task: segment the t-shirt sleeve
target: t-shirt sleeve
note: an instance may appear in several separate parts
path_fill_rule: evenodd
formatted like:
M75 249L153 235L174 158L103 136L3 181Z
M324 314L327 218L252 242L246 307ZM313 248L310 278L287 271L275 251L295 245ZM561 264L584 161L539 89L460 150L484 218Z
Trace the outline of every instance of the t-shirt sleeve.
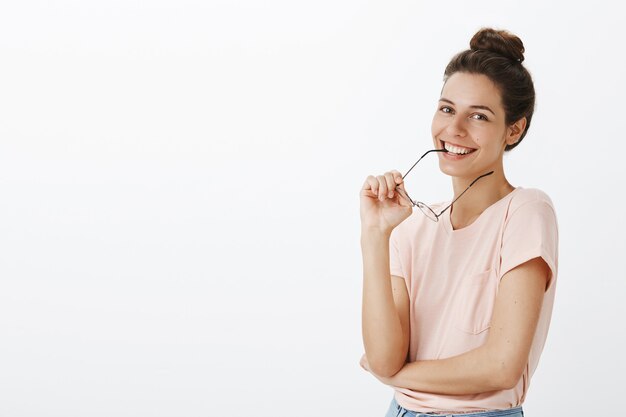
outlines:
M550 268L551 274L548 286L551 285L557 275L558 257L558 227L555 213L551 204L543 200L535 200L524 203L511 213L505 225L502 242L500 278L514 268L536 257L541 257Z
M397 242L397 227L392 231L389 243L389 251L390 271L390 275L394 275L406 278L402 269L400 258L400 253L399 248Z

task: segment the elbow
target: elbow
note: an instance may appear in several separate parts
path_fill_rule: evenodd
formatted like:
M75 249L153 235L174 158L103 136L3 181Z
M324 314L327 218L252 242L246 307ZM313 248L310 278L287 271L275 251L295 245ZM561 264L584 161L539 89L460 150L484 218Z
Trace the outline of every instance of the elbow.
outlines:
M399 368L392 367L386 366L382 366L380 367L373 367L371 370L374 374L380 377L388 378L393 376L401 369Z
M523 368L516 366L509 361L499 361L494 372L494 376L492 380L496 382L496 389L501 390L506 390L513 389L518 383L522 376L523 372Z
M393 363L393 361L387 360L369 360L369 367L371 372L378 376L383 377L391 377L401 370L403 363L399 364Z
M487 383L492 390L506 390L513 389L519 382L526 368L528 360L528 356L520 353L519 350L509 349L505 346L490 344L485 345L485 353L488 365L485 369L489 370L483 375L491 381Z
M502 374L501 383L501 389L504 390L509 390L515 388L522 376L522 372L508 372L507 374L503 375Z

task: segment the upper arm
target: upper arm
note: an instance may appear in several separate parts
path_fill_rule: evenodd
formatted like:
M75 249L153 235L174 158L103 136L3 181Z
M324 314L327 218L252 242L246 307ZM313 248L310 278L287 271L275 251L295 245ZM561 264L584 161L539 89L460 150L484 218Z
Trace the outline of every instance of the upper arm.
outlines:
M408 356L410 336L410 300L405 279L399 276L391 275L392 289L393 297L397 312L401 323L403 339L403 347L404 357Z
M518 382L527 363L535 332L541 311L544 294L550 275L550 269L542 258L536 257L512 269L504 275L500 281L491 322L491 327L487 344L491 350L491 355L496 365L494 371L506 388L512 388Z

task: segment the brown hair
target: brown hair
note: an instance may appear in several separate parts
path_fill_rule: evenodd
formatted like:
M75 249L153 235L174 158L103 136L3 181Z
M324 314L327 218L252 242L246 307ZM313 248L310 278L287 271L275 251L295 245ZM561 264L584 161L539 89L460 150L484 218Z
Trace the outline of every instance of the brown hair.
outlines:
M517 142L511 145L506 145L505 151L509 151L519 144L528 131L534 110L535 100L534 86L531 75L522 64L525 50L520 38L505 30L495 30L491 28L481 28L472 38L470 42L470 49L460 52L453 57L447 66L444 73L444 84L455 72L460 72L485 75L498 87L505 112L505 124L510 125L523 117L527 120L526 127Z

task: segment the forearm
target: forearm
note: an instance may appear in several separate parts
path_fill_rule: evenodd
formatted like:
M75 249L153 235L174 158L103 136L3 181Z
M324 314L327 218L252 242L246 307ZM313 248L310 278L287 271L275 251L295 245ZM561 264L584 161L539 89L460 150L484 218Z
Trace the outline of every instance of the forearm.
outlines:
M393 375L402 367L405 362L408 349L408 340L404 340L402 325L394 302L392 290L389 263L389 234L375 233L364 231L361 236L361 243L363 259L363 290L362 313L362 331L365 351L372 369L382 375Z
M423 392L454 395L475 394L509 388L506 384L506 377L501 369L501 364L496 355L487 344L457 356L438 360L427 360L408 363L398 372L390 377L378 377L383 382L392 386Z

